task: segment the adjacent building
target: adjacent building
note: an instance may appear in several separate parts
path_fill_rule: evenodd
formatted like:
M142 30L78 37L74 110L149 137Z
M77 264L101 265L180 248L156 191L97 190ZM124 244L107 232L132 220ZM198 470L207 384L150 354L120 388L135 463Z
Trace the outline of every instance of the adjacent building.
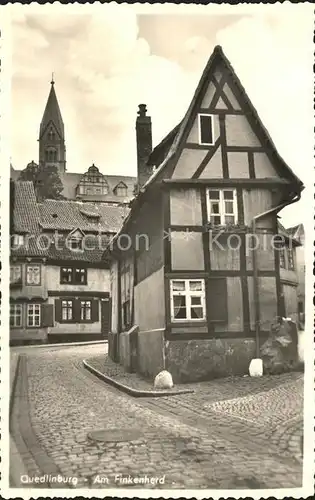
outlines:
M102 257L105 247L121 226L126 213L126 207L87 202L46 200L41 203L37 203L33 182L11 182L12 215L11 220L10 305L10 345L34 343L104 339L108 336L110 317L110 288L109 265Z
M163 369L169 370L176 382L192 381L217 376L248 373L249 360L259 355L259 347L269 333L271 325L277 316L297 315L298 303L295 245L290 235L283 235L279 232L277 215L285 206L299 201L303 187L302 183L280 156L221 47L216 47L207 64L186 114L181 123L151 152L151 121L143 104L140 109L141 135L137 131L139 192L130 205L131 210L109 250L104 253L104 259L111 258L111 330L109 338L110 355L128 368L134 368L151 378ZM282 261L284 252L285 268Z

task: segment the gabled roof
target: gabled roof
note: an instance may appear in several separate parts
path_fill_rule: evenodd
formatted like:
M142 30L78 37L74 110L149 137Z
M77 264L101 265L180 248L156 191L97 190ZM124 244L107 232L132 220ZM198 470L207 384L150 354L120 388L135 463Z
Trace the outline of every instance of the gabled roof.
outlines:
M275 161L279 163L293 183L295 183L301 190L303 185L300 180L280 156L269 134L259 118L257 111L251 102L245 90L237 76L233 68L223 52L221 46L216 46L207 63L186 114L180 125L175 138L170 148L166 157L157 170L151 176L139 192L144 191L158 176L163 178L163 171L170 160L178 150L181 144L186 131L192 117L203 95L203 93L210 80L210 77L215 70L218 64L223 64L233 81L236 87L243 98L243 102L247 109L247 116L252 119L260 133L262 139L269 147L274 155Z
M163 139L152 151L148 159L147 164L149 165L153 165L157 167L161 164L160 158L162 157L162 162L165 157L173 143L181 125L180 123L170 131Z
M85 232L102 232L115 233L121 228L124 218L127 214L128 210L127 208L96 203L81 202L66 200L45 200L39 206L41 220L40 224L43 229L52 230L71 231L78 228ZM97 222L83 212L98 214Z
M286 229L287 233L294 239L302 243L304 242L304 225L301 223L297 225Z
M17 181L15 184L14 215L14 229L16 233L30 233L34 234L38 233L40 229L39 225L40 219L40 215L36 199L34 187L32 181Z
M40 125L40 132L39 137L41 138L50 123L52 123L57 131L60 137L64 140L64 126L59 106L57 98L54 87L54 81L51 82L51 87L50 91L43 116L42 121Z
M13 221L13 233L18 234L25 234L24 244L20 246L11 248L11 256L44 256L45 252L38 243L37 238L40 234L40 217L33 184L31 181L15 181L14 194Z
M291 233L290 229L286 229L278 220L278 233L284 237L287 241L292 241L293 244L297 246L299 246L301 243L298 238L296 238L294 234Z

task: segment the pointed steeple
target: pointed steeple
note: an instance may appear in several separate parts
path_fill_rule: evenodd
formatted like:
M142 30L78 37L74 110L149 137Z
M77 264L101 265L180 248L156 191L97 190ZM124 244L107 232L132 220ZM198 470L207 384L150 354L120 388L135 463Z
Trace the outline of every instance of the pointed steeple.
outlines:
M55 85L54 79L52 74L51 86L50 91L41 123L40 126L40 134L39 138L41 139L45 131L50 123L52 123L55 129L59 135L60 139L64 139L64 126L59 106L56 94L54 85Z
M66 169L66 153L65 140L64 125L61 114L55 90L55 86L54 75L52 74L51 86L50 91L43 116L40 126L39 141L39 164L57 167L59 174L63 174Z

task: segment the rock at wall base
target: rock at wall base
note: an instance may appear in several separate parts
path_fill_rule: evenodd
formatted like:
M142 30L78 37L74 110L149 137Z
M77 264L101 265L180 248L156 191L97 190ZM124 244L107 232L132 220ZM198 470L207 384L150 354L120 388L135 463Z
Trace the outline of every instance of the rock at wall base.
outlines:
M271 330L269 337L260 349L261 357L263 361L263 368L265 373L270 374L279 374L284 372L293 371L298 363L298 342L296 325L290 320L283 318L273 324Z
M163 370L155 377L154 384L154 388L157 389L169 389L173 387L173 382L172 375L168 372L169 371Z
M249 375L252 377L259 377L263 375L263 363L262 359L258 358L254 358L256 359L252 359L249 366Z

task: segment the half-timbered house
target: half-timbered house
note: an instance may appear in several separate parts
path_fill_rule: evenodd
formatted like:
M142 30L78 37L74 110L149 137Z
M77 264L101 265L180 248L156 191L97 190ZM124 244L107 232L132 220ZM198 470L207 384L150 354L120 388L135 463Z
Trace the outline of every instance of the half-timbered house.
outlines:
M276 317L285 314L281 280L279 247L283 245L278 230L277 214L286 206L299 200L303 188L302 183L280 156L249 98L221 48L216 47L206 66L187 112L180 124L149 154L147 148L139 142L152 127L144 105L140 106L137 124L139 193L131 203L131 210L113 244L106 253L111 252L112 321L109 342L110 355L130 369L136 360L137 371L153 377L162 369L169 369L175 381L188 381L222 375L247 373L250 360L259 355L259 348ZM296 287L291 286L290 295L296 294Z

